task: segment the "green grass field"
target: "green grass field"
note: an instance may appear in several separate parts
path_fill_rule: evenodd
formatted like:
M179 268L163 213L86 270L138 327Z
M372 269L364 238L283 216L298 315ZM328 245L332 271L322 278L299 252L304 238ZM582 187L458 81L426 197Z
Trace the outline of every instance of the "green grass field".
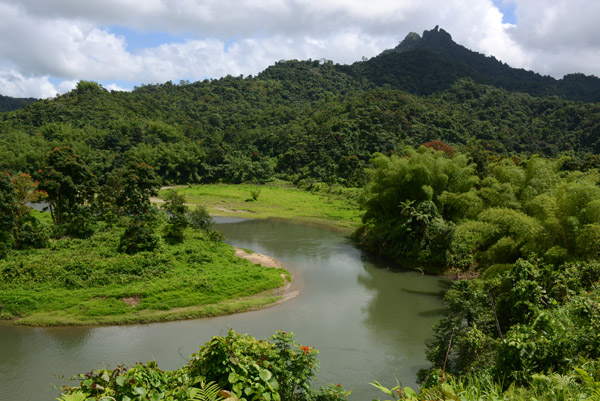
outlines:
M204 204L211 214L221 216L234 216L248 218L267 218L272 217L283 218L328 225L350 231L359 226L361 214L356 202L356 190L340 189L338 193L311 192L297 188L289 184L279 182L274 184L264 185L241 184L237 185L217 184L173 187L178 192L184 195L189 204ZM257 200L253 200L252 194L260 190ZM168 190L162 189L161 196Z
M225 243L208 239L204 233L187 229L184 243L176 245L161 244L159 250L131 255L116 252L121 229L107 229L86 240L66 239L52 240L50 247L45 249L14 252L0 262L0 318L15 319L16 324L45 325L117 324L171 320L224 314L261 307L275 302L280 298L271 291L285 285L281 273L289 274L284 270L257 266L246 260L235 257L233 249Z

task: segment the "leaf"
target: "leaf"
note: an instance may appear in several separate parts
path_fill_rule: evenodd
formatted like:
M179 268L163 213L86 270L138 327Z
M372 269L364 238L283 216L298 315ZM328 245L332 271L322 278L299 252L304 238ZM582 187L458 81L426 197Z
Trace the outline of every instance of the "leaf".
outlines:
M394 395L394 393L389 389L381 385L378 381L374 380L372 383L368 383L371 385L377 388L381 391L393 397Z
M117 376L116 381L117 385L119 386L123 386L125 382L125 376Z
M264 369L260 369L259 371L259 375L262 380L266 382L268 382L271 377L272 377L272 373L268 370Z
M59 401L84 401L87 399L87 395L83 392L82 391L78 391L72 394L64 394L59 398L56 399Z
M146 393L146 389L142 387L134 387L133 389L134 393L135 393L142 397L145 397Z
M405 387L403 390L404 394L408 397L417 397L417 393L411 388L409 387Z
M279 384L275 378L273 378L268 382L273 389L277 391L278 389L279 391Z
M233 384L237 382L239 379L239 375L237 373L233 372L229 374L228 379L229 383Z
M104 372L101 377L101 379L107 382L111 381L110 380L109 376L107 372Z

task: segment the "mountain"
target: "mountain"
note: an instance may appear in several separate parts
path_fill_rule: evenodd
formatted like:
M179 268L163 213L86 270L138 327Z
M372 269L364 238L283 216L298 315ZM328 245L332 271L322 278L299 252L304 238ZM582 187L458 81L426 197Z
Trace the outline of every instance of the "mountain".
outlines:
M14 98L7 96L0 95L0 112L12 111L26 106L26 105L37 101L39 99L31 98Z
M29 172L35 176L49 150L61 146L71 146L100 177L134 159L152 165L165 181L170 183L264 181L275 177L298 182L323 182L360 185L374 153L392 154L402 148L439 140L470 153L474 159L485 161L490 153L497 156L541 154L554 157L569 155L571 168L589 168L600 164L600 103L567 100L589 98L597 78L576 74L557 80L528 71L511 68L495 59L471 51L453 42L449 34L437 28L421 35L411 34L398 46L371 59L341 66L328 60L280 61L253 77L226 77L215 80L144 85L129 92L110 91L95 82L80 81L73 91L51 99L44 99L12 112L0 113L0 171Z
M536 96L557 96L572 100L588 102L600 102L600 79L594 76L586 76L582 74L569 74L558 80L549 76L543 76L535 72L511 67L492 56L487 56L470 50L454 42L450 34L437 26L433 30L425 31L422 36L412 32L394 49L386 50L379 55L365 62L354 63L354 67L377 86L387 85L416 94L425 95L445 90L460 78L468 78L478 83L493 86L511 91L527 93Z

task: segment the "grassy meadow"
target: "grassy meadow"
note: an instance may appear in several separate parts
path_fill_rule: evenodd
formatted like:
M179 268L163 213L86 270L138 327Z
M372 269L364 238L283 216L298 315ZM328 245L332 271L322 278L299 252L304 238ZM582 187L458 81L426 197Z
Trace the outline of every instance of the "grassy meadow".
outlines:
M350 231L359 226L361 214L356 201L357 189L340 188L328 191L326 187L318 190L309 191L295 187L291 184L279 181L274 183L265 185L247 184L216 184L181 186L173 187L176 191L184 196L189 204L204 204L211 214L219 216L232 216L248 218L283 218L306 222L326 225ZM161 196L168 190L162 189Z

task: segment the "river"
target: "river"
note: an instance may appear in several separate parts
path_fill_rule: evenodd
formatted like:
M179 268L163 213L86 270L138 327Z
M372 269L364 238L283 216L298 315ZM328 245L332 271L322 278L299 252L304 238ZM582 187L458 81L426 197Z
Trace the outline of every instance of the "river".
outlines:
M387 386L395 386L395 376L405 385L414 386L418 369L429 366L425 358L424 340L432 335L431 327L438 320L442 305L440 293L448 286L446 280L398 269L386 262L369 256L358 249L341 232L321 227L278 220L249 220L220 218L216 227L225 234L230 244L273 256L281 261L294 276L294 285L300 292L299 296L281 304L262 310L214 318L142 325L95 327L37 328L14 326L7 322L0 322L0 399L15 401L48 401L56 399L60 392L55 387L68 382L56 376L70 376L97 368L156 360L162 369L175 369L185 364L188 357L213 336L226 333L229 328L261 338L266 338L279 329L294 332L299 343L319 349L320 370L316 384L341 383L347 389L353 390L350 400L370 400L383 395L366 383L376 380Z

